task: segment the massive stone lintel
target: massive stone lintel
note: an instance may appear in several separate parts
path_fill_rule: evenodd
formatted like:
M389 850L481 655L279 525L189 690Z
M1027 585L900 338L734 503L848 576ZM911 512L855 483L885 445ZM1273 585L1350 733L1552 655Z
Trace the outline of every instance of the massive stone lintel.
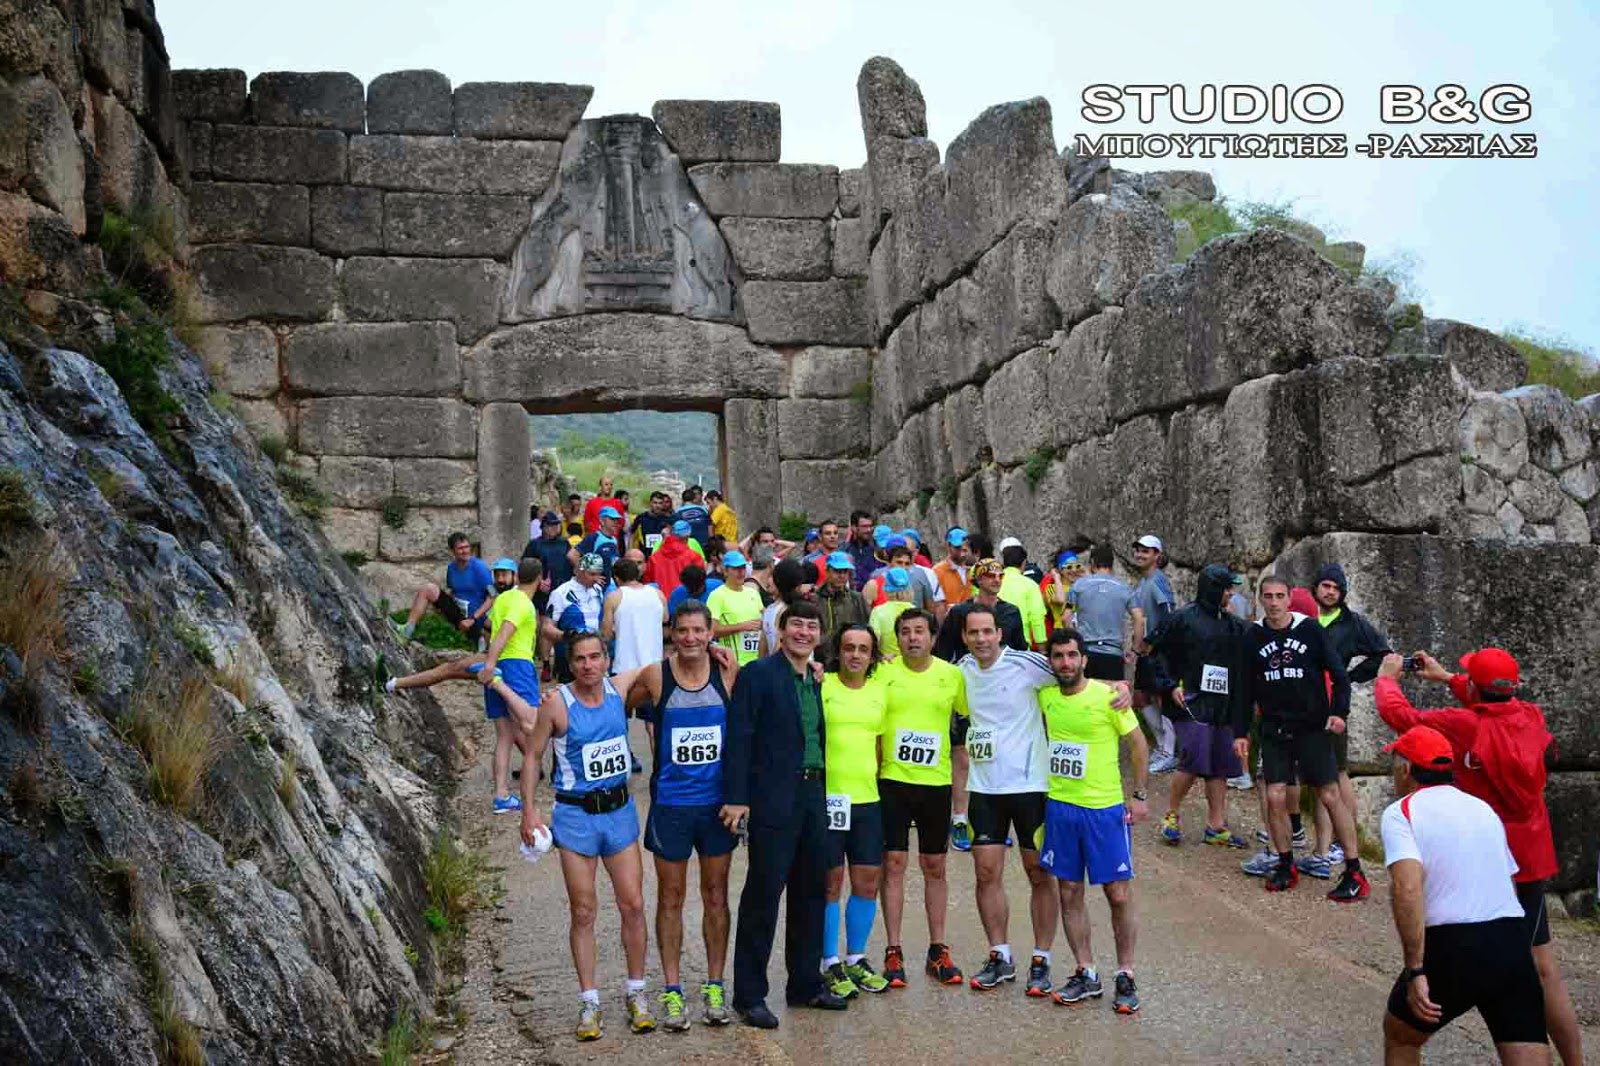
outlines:
M464 137L508 139L562 140L581 117L594 92L592 86L552 83L471 82L457 86L454 96L455 131Z
M301 403L297 450L314 455L359 455L385 457L415 457L474 458L477 444L477 420L475 408L458 400L393 397L345 397L311 399Z
M479 403L503 400L550 408L633 406L709 410L729 396L778 397L786 393L784 358L776 351L753 345L742 328L666 315L594 314L529 323L496 332L464 355L464 396ZM649 373L641 372L647 358Z
M578 123L563 148L558 183L534 210L532 222L516 247L506 303L506 320L515 322L592 311L625 310L673 312L695 318L738 322L740 316L735 287L737 271L721 236L653 122L638 116L616 116Z

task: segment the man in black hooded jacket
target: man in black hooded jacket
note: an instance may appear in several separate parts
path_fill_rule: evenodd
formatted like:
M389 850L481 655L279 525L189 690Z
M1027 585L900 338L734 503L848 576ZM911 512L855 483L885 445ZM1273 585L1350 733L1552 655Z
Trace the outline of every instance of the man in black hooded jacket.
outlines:
M1226 780L1243 772L1233 748L1233 722L1248 717L1236 706L1243 698L1243 674L1250 667L1244 624L1223 606L1232 585L1232 572L1225 566L1211 563L1200 572L1195 599L1161 623L1148 640L1153 656L1153 687L1167 698L1166 712L1173 720L1179 748L1179 766L1172 779L1168 811L1159 828L1164 839L1175 845L1181 842L1180 804L1197 779L1204 780L1208 811L1204 843L1242 848L1246 841L1228 831L1226 816Z
M1392 653L1388 641L1368 620L1347 606L1348 581L1345 571L1339 563L1327 563L1319 571L1312 593L1319 607L1319 617L1330 652L1345 666L1351 684L1372 683L1385 655ZM1305 860L1305 871L1321 877L1333 865L1320 862L1330 854L1334 833L1327 808L1319 802L1315 822L1315 847L1312 855ZM1347 771L1348 753L1348 731L1333 736L1340 794L1354 818L1357 814L1357 797ZM1350 666L1355 659L1362 660L1357 666Z

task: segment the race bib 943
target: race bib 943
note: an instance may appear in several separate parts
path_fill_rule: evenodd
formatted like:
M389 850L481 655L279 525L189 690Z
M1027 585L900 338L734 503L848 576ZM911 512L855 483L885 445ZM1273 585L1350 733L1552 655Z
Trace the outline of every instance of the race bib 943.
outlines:
M938 764L942 748L943 735L938 732L923 732L907 728L898 730L895 737L893 757L896 762L914 767L932 767Z
M673 728L670 734L671 759L674 764L693 766L711 764L719 762L723 728L719 725L702 726Z
M1080 781L1084 777L1087 759L1087 743L1056 741L1051 743L1050 754L1050 772L1052 776Z
M1229 695L1229 671L1227 667L1205 664L1203 667L1200 687L1203 692L1221 695Z
M593 781L628 773L631 764L625 735L583 745L581 751L581 758L587 779Z
M825 801L825 807L828 829L844 831L850 829L851 823L851 801L848 794L827 794Z
M966 744L970 760L976 762L987 762L993 760L995 751L995 731L992 727L987 729L969 729Z

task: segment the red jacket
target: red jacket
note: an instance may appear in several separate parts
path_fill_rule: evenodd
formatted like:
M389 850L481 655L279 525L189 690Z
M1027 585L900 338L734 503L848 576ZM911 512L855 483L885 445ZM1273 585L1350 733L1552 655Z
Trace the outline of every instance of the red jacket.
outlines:
M1450 741L1456 762L1455 783L1460 789L1487 802L1504 823L1510 848L1519 868L1514 878L1518 883L1544 880L1555 876L1559 870L1544 793L1546 781L1545 753L1552 741L1539 706L1525 701L1481 702L1469 706L1420 711L1411 705L1393 678L1377 678L1374 689L1378 714L1397 734L1421 723L1439 731ZM1450 686L1460 699L1466 695L1464 677L1453 678Z
M664 597L670 597L681 583L680 576L682 570L692 564L704 565L704 559L691 549L681 537L668 533L655 551L651 553L644 570L644 582L658 586Z

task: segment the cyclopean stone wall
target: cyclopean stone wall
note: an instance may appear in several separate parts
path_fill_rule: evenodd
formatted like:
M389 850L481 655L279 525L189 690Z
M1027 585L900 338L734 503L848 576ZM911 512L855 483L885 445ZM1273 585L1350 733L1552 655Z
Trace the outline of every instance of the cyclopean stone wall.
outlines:
M444 534L459 527L482 539L486 554L516 553L526 538L531 444L525 414L622 407L712 410L723 414L727 488L748 522L776 522L780 511L830 505L818 494L840 456L867 456L864 398L871 367L858 175L827 166L781 164L778 105L752 102L660 101L651 117L584 118L588 86L450 82L433 71L386 73L365 86L348 73L264 73L248 84L240 70L177 71L173 79L190 158L193 266L204 325L202 353L259 434L281 437L331 496L326 528L336 546L386 564L437 559ZM404 520L386 524L384 503L403 497Z

